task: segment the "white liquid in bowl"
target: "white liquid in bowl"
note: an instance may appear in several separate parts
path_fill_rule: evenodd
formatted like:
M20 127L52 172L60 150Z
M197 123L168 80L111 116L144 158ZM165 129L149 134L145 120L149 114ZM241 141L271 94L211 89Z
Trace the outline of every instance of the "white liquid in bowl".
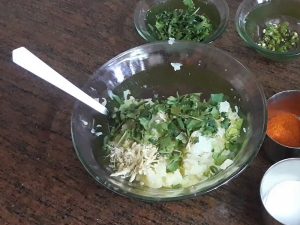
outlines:
M264 205L268 212L276 219L282 223L288 225L300 225L300 181L283 181L283 182L276 184L268 193L263 200Z

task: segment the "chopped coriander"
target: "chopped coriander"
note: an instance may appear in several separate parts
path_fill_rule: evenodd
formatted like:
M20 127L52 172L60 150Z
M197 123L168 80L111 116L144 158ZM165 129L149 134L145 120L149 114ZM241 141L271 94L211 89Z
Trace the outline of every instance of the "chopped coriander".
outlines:
M292 31L288 22L283 22L285 23L277 24L268 24L266 28L264 29L263 30L262 38L259 40L258 45L263 48L273 51L278 52L282 52L280 53L286 52L294 48L296 48L299 43L299 35L296 31Z
M180 155L179 154L175 154L173 155L168 159L168 163L166 168L167 170L167 172L172 172L176 171L179 167L182 159Z
M114 171L111 176L129 177L130 182L137 180L152 188L186 186L193 182L195 176L200 181L217 173L231 164L239 149L239 140L242 134L243 120L231 106L222 93L212 94L208 100L204 99L200 93L196 93L181 95L171 96L166 99L135 99L127 90L123 97L113 95L114 107L110 120L110 134L105 137L105 149L110 159L111 167ZM221 111L221 105L226 103L229 108L225 112Z
M148 27L155 37L159 40L168 40L171 38L177 40L187 40L198 41L200 42L204 40L212 33L213 29L212 23L209 18L202 14L200 16L199 12L200 8L196 8L193 0L183 0L183 3L186 7L186 9L175 9L171 11L164 11L155 15L155 24L148 23Z

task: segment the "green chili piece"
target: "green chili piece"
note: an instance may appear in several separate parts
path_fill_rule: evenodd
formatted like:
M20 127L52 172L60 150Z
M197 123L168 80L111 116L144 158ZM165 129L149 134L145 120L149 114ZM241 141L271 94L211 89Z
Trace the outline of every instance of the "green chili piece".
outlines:
M291 30L290 26L288 22L283 22L285 23L277 24L268 24L266 28L264 29L263 30L263 34L261 39L259 40L258 45L261 47L272 51L279 52L284 53L282 52L287 52L297 47L299 43L299 34L295 31Z

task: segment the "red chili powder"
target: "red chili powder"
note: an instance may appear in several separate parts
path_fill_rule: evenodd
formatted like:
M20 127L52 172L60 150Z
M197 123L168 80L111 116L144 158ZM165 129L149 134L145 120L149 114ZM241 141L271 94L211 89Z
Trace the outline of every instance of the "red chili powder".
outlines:
M268 123L267 132L268 136L279 143L290 147L300 147L300 121L298 117L294 114L286 112L280 112L275 115L269 119Z

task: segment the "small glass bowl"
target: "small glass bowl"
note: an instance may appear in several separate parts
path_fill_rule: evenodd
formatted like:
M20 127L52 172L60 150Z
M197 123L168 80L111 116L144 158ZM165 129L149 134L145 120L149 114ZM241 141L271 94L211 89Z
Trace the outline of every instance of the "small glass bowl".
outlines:
M267 24L271 23L278 24L284 22L288 22L291 28L300 34L300 0L292 0L287 2L286 0L244 0L240 5L236 13L235 22L236 28L241 38L245 41L248 46L253 48L259 53L265 57L273 60L280 61L284 61L294 59L300 55L300 40L296 48L284 53L276 52L262 48L256 43L262 34L264 29Z
M200 7L200 13L204 13L214 24L214 30L210 36L205 39L202 43L210 43L217 39L225 30L228 23L229 15L229 9L226 0L209 0L211 1L203 0L194 0L196 7ZM158 41L151 33L147 24L147 20L148 12L155 7L159 6L161 4L168 2L165 8L162 7L163 10L170 10L178 8L183 8L182 0L140 0L137 5L134 14L134 22L136 29L142 38L149 42Z

